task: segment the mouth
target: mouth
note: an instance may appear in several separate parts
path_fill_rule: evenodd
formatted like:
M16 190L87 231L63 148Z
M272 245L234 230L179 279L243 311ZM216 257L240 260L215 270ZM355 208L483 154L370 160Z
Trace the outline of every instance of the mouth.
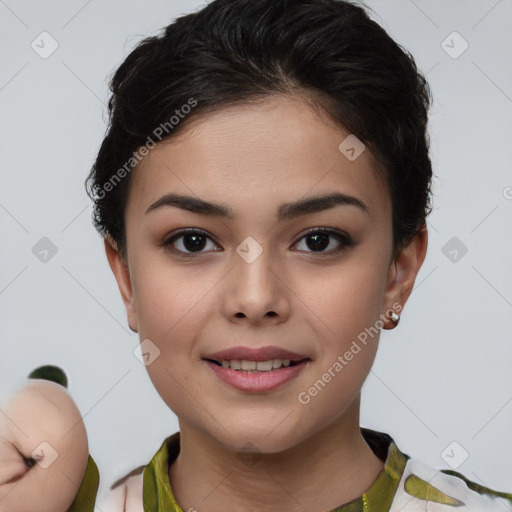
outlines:
M312 360L307 354L294 352L277 345L268 345L259 347L249 346L237 346L228 348L212 353L203 354L202 359L205 365L212 371L214 376L222 382L233 388L246 392L255 393L267 393L290 383L308 370Z

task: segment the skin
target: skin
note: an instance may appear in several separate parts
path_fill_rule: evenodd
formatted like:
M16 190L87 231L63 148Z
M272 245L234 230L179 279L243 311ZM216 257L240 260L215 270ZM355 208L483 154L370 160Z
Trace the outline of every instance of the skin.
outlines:
M370 487L384 467L361 436L359 426L360 391L377 353L377 335L306 406L297 401L298 394L308 389L350 347L353 340L396 303L404 307L427 251L427 232L424 226L411 243L392 261L391 199L376 170L376 163L368 148L354 161L349 161L337 148L349 133L325 118L301 97L288 95L270 98L258 105L233 106L202 118L174 139L156 145L134 172L126 210L127 262L122 259L112 238L105 238L105 250L125 305L130 328L159 347L160 355L146 367L157 392L178 417L181 435L181 452L169 470L170 483L181 508L209 512L232 510L299 511L318 512L329 510L357 498ZM249 394L221 383L201 358L208 353L239 345L258 347L271 344L307 355L312 360L299 376L275 391ZM278 223L274 214L280 204L330 192L340 192L360 198L367 205L369 214L354 206L341 206ZM148 207L168 192L190 195L232 207L234 220L210 217L167 206L145 214ZM332 250L343 245L331 236L326 247L317 252L304 231L322 226L347 232L356 244L336 253ZM170 251L194 252L193 246L182 237L166 248L160 244L181 228L205 229L209 237L191 259ZM249 264L235 250L247 236L254 237L264 252ZM250 460L239 455L246 442L255 446ZM383 328L394 327L388 319Z
M66 389L54 382L38 379L34 379L11 397L7 404L0 407L0 512L66 512L72 504L85 473L89 454L86 430L80 412ZM39 462L26 464L24 459L36 459L32 455L35 450ZM41 443L47 443L40 449Z

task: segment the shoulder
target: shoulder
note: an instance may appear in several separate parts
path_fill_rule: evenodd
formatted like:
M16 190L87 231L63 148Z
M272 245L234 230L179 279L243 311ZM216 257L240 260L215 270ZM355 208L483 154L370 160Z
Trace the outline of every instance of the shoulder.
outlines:
M485 487L470 480L460 473L450 470L441 470L435 469L415 459L409 458L407 462L396 492L390 511L414 512L419 511L426 512L451 512L455 509L459 512L502 512L511 508L512 502L512 493L501 492Z
M111 486L109 491L102 501L100 509L104 512L144 512L143 507L143 478L145 465L143 465L133 470L122 478L117 481Z
M179 452L179 446L180 436L178 432L165 439L149 463L137 467L115 482L101 501L100 511L105 512L144 512L143 498L154 500L160 491L160 487L167 485L171 494L169 482L166 483L169 464L176 458ZM146 490L144 483L146 479Z

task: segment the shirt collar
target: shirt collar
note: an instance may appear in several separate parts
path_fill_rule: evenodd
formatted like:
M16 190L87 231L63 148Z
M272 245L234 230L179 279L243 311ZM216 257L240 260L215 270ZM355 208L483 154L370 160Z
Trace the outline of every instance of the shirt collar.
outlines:
M388 434L370 429L361 427L361 434L373 451L385 464L384 468L373 483L361 496L350 502L335 508L330 512L385 512L389 510L407 462L410 457L406 454L400 451L394 441ZM145 512L184 512L177 503L172 491L168 475L169 466L176 460L180 450L180 431L166 438L159 449L145 469L143 479L143 499Z

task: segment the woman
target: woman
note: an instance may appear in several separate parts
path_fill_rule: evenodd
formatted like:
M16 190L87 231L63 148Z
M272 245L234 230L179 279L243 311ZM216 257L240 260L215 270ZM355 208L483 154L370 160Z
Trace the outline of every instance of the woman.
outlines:
M95 205L95 227L104 235L107 258L118 284L131 330L139 333L144 364L158 393L179 419L180 431L166 438L153 459L116 482L101 509L144 511L334 511L499 510L512 503L512 495L484 488L453 471L436 471L402 453L389 435L359 426L360 392L375 358L381 330L396 328L426 254L432 175L427 127L430 90L410 57L357 5L337 0L215 0L198 12L179 18L160 35L146 39L131 53L113 76L109 128L86 185ZM77 499L70 510L93 510L95 496ZM86 487L97 474L90 463L81 484Z

